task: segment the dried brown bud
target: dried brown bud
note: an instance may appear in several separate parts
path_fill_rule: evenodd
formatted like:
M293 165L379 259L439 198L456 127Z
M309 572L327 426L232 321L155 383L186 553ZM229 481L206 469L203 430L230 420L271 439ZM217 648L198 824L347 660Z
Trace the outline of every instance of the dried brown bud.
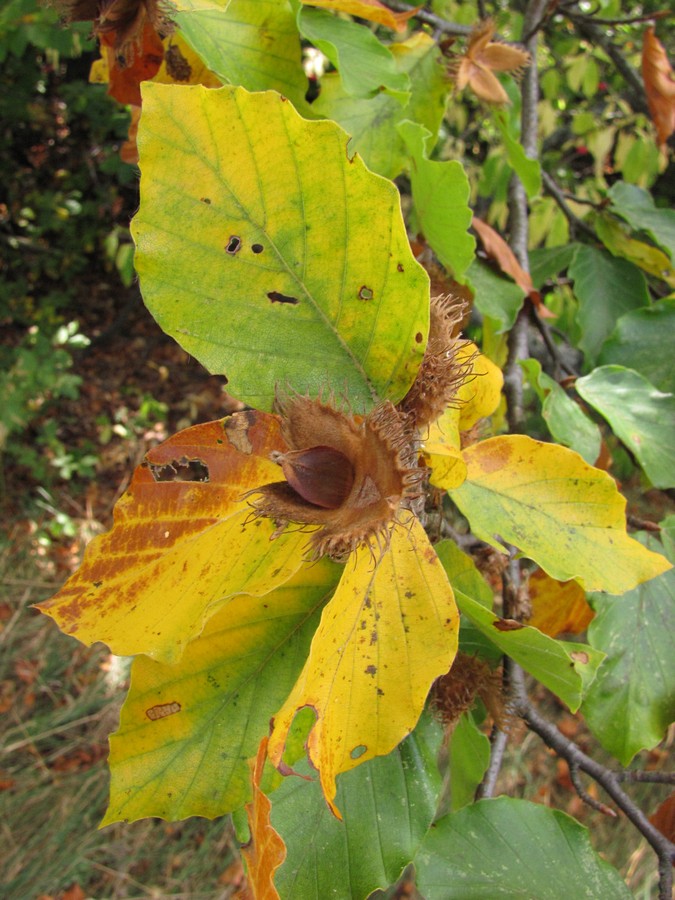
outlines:
M423 473L416 465L416 432L409 417L389 403L382 404L366 417L353 416L319 400L296 396L277 402L282 420L282 434L289 449L274 456L287 480L266 485L252 493L252 504L257 514L269 517L283 525L290 523L320 526L311 539L314 556L329 555L342 561L357 547L374 539L382 546L386 546L399 509L403 503L416 496Z
M454 400L458 390L470 374L472 358L465 358L459 363L458 352L467 342L459 338L458 334L466 308L464 301L451 295L441 295L431 299L429 338L423 360L414 383L398 407L412 417L418 428L423 428L436 420Z
M499 81L493 73L497 71L511 71L516 73L530 62L529 53L519 48L492 41L494 33L494 24L490 18L478 23L471 33L466 52L451 68L458 89L460 90L469 85L478 97L486 102L499 105L509 103L508 97Z

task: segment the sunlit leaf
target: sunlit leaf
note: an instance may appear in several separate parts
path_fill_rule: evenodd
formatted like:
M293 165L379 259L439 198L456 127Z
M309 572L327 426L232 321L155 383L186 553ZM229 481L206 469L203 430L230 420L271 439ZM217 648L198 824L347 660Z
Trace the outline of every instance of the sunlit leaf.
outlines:
M675 644L672 625L672 612L675 601L675 570L671 570L616 599L593 593L590 598L596 615L588 630L589 643L607 653L607 658L583 704L582 711L591 729L602 745L625 765L643 748L652 748L663 739L665 731L675 718ZM656 538L640 534L637 539L652 549L663 550ZM673 548L666 543L665 549L671 562L675 560Z
M408 525L394 528L390 547L376 564L379 553L377 546L360 548L347 566L334 596L325 609L306 664L287 702L275 717L270 743L270 756L275 765L280 765L285 739L296 711L310 705L317 717L308 740L308 756L319 774L324 795L334 813L340 816L335 804L336 776L376 756L387 754L414 728L433 680L448 670L456 654L459 621L452 589L419 521L414 517Z
M637 371L659 390L665 392L675 393L675 367L672 363L672 342L675 331L675 298L665 298L650 306L627 313L619 319L615 329L603 346L598 359L598 365L618 364Z
M499 406L503 384L503 375L500 369L486 356L478 351L476 345L468 341L458 356L460 361L471 358L471 370L458 392L456 398L459 415L459 427L461 431L468 431L479 421L492 415Z
M615 256L626 259L650 274L664 281L671 287L675 287L675 269L670 259L663 251L656 247L631 237L614 217L605 214L596 216L594 220L594 225L597 233L607 249Z
M415 213L419 227L441 262L460 281L475 256L475 239L468 232L473 215L468 204L470 188L466 173L458 160L435 161L428 158L430 132L417 122L405 120L398 125L398 131L405 143L412 161L410 176Z
M561 582L553 579L539 568L529 577L528 586L532 612L527 623L553 638L564 632L575 634L585 631L594 614L586 599L585 593L576 581Z
M405 31L407 20L413 16L417 10L413 9L406 12L396 12L391 10L379 0L301 0L307 5L326 8L345 13L383 25L395 31Z
M298 110L311 115L309 106L304 99L309 83L302 67L301 44L294 13L288 0L174 0L178 11L175 18L184 36L210 69L224 81L242 86L251 91L275 89L291 100Z
M523 800L502 797L479 802L442 818L428 833L415 859L418 888L427 900L484 900L488 898L536 898L540 900L567 900L571 897L614 898L618 900L630 900L631 895L618 872L592 849L587 830L565 813Z
M648 305L649 301L644 275L639 269L627 261L615 258L590 246L583 245L578 248L568 270L569 276L574 282L574 292L579 301L578 320L582 330L579 346L591 361L595 358L605 340L613 330L619 318L628 311Z
M665 489L675 487L675 458L672 451L675 446L675 395L659 391L639 373L621 366L602 366L576 381L575 386L579 394L602 415L607 419L616 435L634 454L652 483L657 487Z
M259 739L267 733L270 718L289 693L303 665L322 605L339 579L339 567L325 562L305 567L291 581L262 598L238 596L208 621L201 635L190 643L179 662L170 666L139 655L133 662L130 689L121 713L119 730L110 738L111 797L105 823L153 816L176 820L195 814L212 818L240 808L251 797L247 760L255 752Z
M288 858L276 875L275 883L283 899L322 900L333 895L364 898L377 888L386 888L397 880L405 866L411 861L435 814L440 786L437 758L442 728L424 712L414 732L388 755L375 758L340 776L336 801L344 816L342 823L334 817L326 805L318 781L289 776L272 796L272 822L287 844ZM303 774L316 775L304 761L297 768Z
M278 900L279 895L274 885L274 874L286 857L286 848L282 839L272 826L270 820L271 802L261 789L260 784L267 755L268 739L266 735L261 740L256 758L249 761L253 794L253 799L246 807L251 837L249 843L241 849L246 862L248 877L248 889L254 900Z
M186 429L147 453L145 462L136 469L130 486L116 506L113 529L91 541L80 568L54 597L39 606L54 619L62 630L88 645L103 640L118 656L144 653L166 662L178 660L185 645L200 633L205 622L235 593L263 594L288 580L300 567L308 536L295 532L270 541L275 526L266 520L250 521L251 515L243 493L278 477L279 469L268 459L270 451L282 448L277 417L250 412ZM177 480L186 476L201 480Z
M530 359L519 362L525 373L537 393L542 403L542 415L554 439L576 451L590 464L594 464L599 456L602 438L599 428L582 410L557 382L541 370L541 365L538 360Z
M148 85L139 136L142 175L141 205L132 227L137 246L136 264L145 301L162 326L211 371L227 373L233 393L257 407L270 409L279 384L316 394L328 385L346 394L355 410L373 405L379 396L397 400L407 392L421 360L428 326L428 277L410 253L395 186L369 173L359 158L350 159L346 152L347 136L332 122L307 122L275 92L251 94L240 88L210 89Z
M468 476L460 487L450 492L451 497L469 521L475 536L502 550L505 542L512 543L556 579L566 581L575 578L588 590L600 590L619 594L671 567L663 557L649 551L626 534L624 514L626 502L617 489L614 481L605 473L586 464L576 453L554 444L545 444L519 434L492 438L463 450Z
M654 27L650 24L645 31L643 40L642 63L642 72L649 109L657 132L658 143L664 145L669 137L675 130L675 78L664 47L655 35Z
M650 193L635 185L619 179L610 189L609 193L612 203L612 209L621 216L637 231L644 230L668 253L671 259L675 259L675 210L668 208L657 208Z
M406 73L398 71L391 50L380 42L373 33L355 22L334 16L322 10L303 7L298 18L298 23L301 33L316 47L323 52L339 72L343 87L346 93L356 97L365 98L372 96L384 89L394 92L404 92L401 99L405 103L409 97L410 81Z
M370 169L387 178L393 179L404 171L408 163L408 154L402 138L397 129L397 124L407 119L419 123L433 135L437 135L444 111L450 84L440 63L441 56L436 43L429 35L421 31L413 34L408 40L390 46L398 71L409 76L411 96L407 105L401 103L399 97L384 93L369 99L358 99L346 93L337 73L329 73L322 78L321 93L313 105L314 111L339 123L352 137L349 146L350 153L357 151Z

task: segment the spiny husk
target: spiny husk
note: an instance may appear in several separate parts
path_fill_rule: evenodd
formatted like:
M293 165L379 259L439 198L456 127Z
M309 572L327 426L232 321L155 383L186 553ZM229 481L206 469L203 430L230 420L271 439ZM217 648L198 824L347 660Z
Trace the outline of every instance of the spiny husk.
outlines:
M504 696L501 677L499 670L493 671L483 659L459 652L449 672L437 679L432 688L430 700L432 709L445 726L450 726L457 722L462 714L471 709L477 695L482 700L488 712L500 729L505 730L509 723Z
M101 35L114 33L114 47L117 56L122 58L127 64L131 62L136 51L141 45L145 23L149 22L158 34L165 35L171 32L173 27L169 17L168 6L161 0L54 0L55 5L66 21L92 21L95 34Z
M295 396L278 401L277 405L282 418L282 434L291 452L311 449L331 448L346 457L353 470L353 484L346 499L336 508L324 508L305 499L286 481L265 485L253 492L251 503L256 514L271 518L283 526L289 523L321 526L311 537L312 555L316 558L325 554L342 561L355 549L374 540L382 550L387 547L400 505L418 495L423 471L417 467L415 447L416 433L411 419L386 401L366 417L355 416L321 400ZM274 458L281 464L286 458L281 452Z
M414 419L417 428L424 428L439 418L448 406L452 404L461 385L465 382L471 371L471 359L458 361L458 352L467 342L457 336L466 308L464 301L451 295L441 295L431 299L429 339L422 363L415 380L408 393L398 407Z

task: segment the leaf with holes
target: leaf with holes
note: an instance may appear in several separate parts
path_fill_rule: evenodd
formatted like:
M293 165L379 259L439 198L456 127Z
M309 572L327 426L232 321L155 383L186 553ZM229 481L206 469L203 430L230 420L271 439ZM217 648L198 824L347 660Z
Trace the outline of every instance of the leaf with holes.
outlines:
M511 543L536 562L551 576L562 581L576 579L587 589L619 594L669 569L670 565L665 558L648 550L625 533L625 502L610 475L588 465L575 453L557 445L540 443L524 435L494 437L462 451L468 474L461 486L449 493L469 522L475 535L495 547L504 549L504 543Z
M322 607L339 578L340 568L326 560L301 570L292 580L263 597L238 596L209 620L200 636L191 641L179 662L167 665L139 655L133 662L130 689L121 713L119 730L110 738L111 800L104 824L153 816L176 820L192 815L215 817L240 808L251 796L247 759L254 754L260 738L267 733L270 718L285 699L302 668Z
M137 247L136 264L145 301L161 326L212 372L228 373L233 393L256 407L270 409L279 384L316 394L326 387L344 392L357 411L375 404L380 397L396 401L406 393L420 364L428 330L429 300L428 277L410 251L395 186L370 173L359 158L347 155L347 136L333 123L302 120L290 104L273 92L251 94L241 88L203 89L149 84L145 89L143 119L138 133L141 162L141 207L132 225Z
M416 725L432 682L449 669L456 654L459 620L451 586L419 521L415 518L408 524L395 527L389 548L377 562L378 547L362 547L346 567L334 596L326 607L313 640L307 663L286 703L275 716L269 750L274 765L281 765L286 736L297 711L309 705L317 717L307 742L310 761L318 771L325 798L336 816L341 817L335 804L336 776L374 757L389 753Z
M279 469L268 458L271 451L283 449L277 418L263 413L246 412L184 430L150 451L135 472L130 486L116 506L113 529L90 543L80 568L56 595L38 607L53 618L62 630L88 645L103 640L116 655L131 656L142 652L167 663L179 659L186 644L200 633L206 621L236 593L261 595L286 582L301 567L307 534L293 533L270 542L275 527L267 520L253 520L244 493L279 477ZM187 476L197 480L178 480Z

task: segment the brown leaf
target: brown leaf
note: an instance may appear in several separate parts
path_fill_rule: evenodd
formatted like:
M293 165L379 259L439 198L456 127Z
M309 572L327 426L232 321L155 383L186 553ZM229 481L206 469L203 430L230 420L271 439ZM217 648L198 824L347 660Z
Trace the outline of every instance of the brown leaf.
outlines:
M658 808L649 820L660 832L672 842L675 842L675 791L669 795L669 796Z
M108 54L109 85L108 93L120 102L137 106L141 106L140 82L151 79L158 71L164 58L164 47L161 39L150 22L145 22L140 44L133 54L133 58L122 60L116 50L117 36L114 31L101 35L101 51Z
M457 88L461 90L468 85L480 99L492 104L501 105L509 103L509 99L504 89L494 74L495 71L518 71L530 61L529 52L491 40L494 34L494 24L490 18L478 23L471 34L466 52L454 66L454 76Z
M241 849L247 864L249 888L248 896L253 896L257 900L279 900L279 895L273 883L274 873L286 858L286 848L284 842L272 826L270 820L271 803L265 794L259 789L267 753L268 737L263 737L259 746L257 757L249 762L253 792L253 800L245 806L251 834L250 842Z
M657 132L658 145L664 145L669 137L675 130L675 81L673 77L673 71L663 46L655 35L654 28L651 26L646 29L643 42L642 65L642 71L649 109Z
M578 583L574 581L562 582L555 580L539 569L532 574L528 582L532 612L528 624L553 637L564 632L576 634L584 631L594 616L593 611L587 602L585 593Z

